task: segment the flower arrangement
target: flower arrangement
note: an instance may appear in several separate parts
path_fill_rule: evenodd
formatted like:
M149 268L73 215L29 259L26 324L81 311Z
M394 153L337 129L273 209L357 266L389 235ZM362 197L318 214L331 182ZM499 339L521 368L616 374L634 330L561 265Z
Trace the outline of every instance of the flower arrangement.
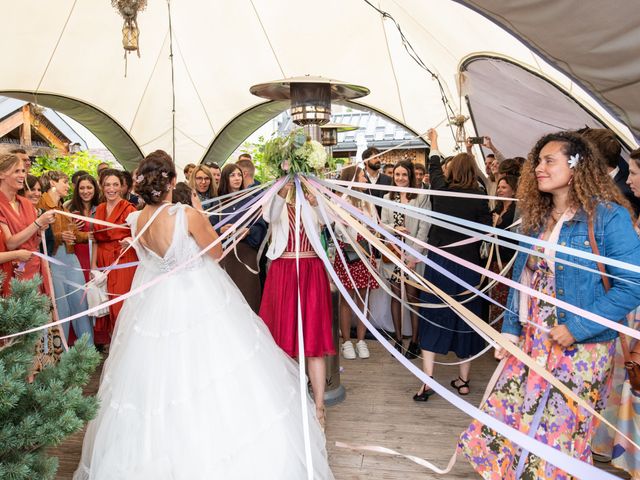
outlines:
M300 130L296 130L285 136L278 136L269 140L264 144L263 155L264 161L280 176L288 174L305 173L318 173L325 167L327 160L327 154L325 148L318 142L310 139Z

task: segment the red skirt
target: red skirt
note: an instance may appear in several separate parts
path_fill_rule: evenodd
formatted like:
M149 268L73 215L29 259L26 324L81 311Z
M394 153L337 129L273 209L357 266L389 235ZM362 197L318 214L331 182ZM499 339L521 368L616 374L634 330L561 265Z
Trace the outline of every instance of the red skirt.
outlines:
M298 357L298 329L297 325L298 289L296 270L296 260L291 258L279 258L272 262L267 274L259 314L269 329L276 343L291 357ZM328 277L322 262L319 258L301 258L299 275L303 332L305 357L319 357L336 354L332 336L332 302Z

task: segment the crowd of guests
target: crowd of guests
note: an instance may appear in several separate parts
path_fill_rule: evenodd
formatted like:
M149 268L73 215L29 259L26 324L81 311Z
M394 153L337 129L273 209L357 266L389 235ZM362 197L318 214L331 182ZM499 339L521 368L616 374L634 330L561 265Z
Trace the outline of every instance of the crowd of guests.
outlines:
M436 356L453 352L460 359L458 376L450 384L461 396L471 393L471 360L486 348L485 340L435 292L423 287L397 265L398 261L459 302L473 314L502 331L504 336L566 383L579 396L601 412L613 387L616 409L637 402L619 378L612 388L617 332L535 297L525 295L464 266L460 260L511 278L539 292L613 320L636 326L635 308L640 305L639 275L633 271L606 266L612 288L606 289L599 275L561 263L556 259L597 269L595 261L522 243L537 254L473 239L467 234L408 214L407 206L522 234L636 265L640 263L640 241L636 232L640 194L640 150L631 152L629 163L621 157L621 146L613 133L601 128L545 135L527 157L505 158L487 136L481 145L488 151L482 172L468 142L466 152L449 156L439 150L437 131L429 130L430 152L425 165L405 160L382 167L380 153L371 147L362 154L363 164L344 167L339 179L358 182L357 195L342 194L345 201L411 247L409 251L388 242L385 251L374 249L352 225L336 221L333 226L342 255L333 257L333 266L344 291L368 314L367 293L386 283L391 293L390 311L394 330L388 333L395 348L411 360L419 357L424 373L433 376ZM61 172L45 172L39 179L29 174L30 160L23 150L0 156L0 258L5 276L2 294L8 294L10 277L29 279L40 274L42 291L55 298L58 318L87 310L87 297L80 286L90 280L103 283L109 299L128 293L137 260L125 219L143 203L135 194L136 172L128 173L101 164L95 177L86 172L76 172L71 179ZM304 194L312 209L313 222L296 229L295 188L287 182L240 233L237 241L220 262L247 300L247 305L264 320L279 346L292 357L307 356L308 371L319 420L324 423L325 357L337 354L332 335L332 299L328 274L307 232L313 228L318 238L327 227L310 192ZM536 418L537 437L582 460L590 461L596 422L584 412L567 408L565 399L515 357L508 357L498 382L481 408L508 424L525 432ZM215 212L208 220L219 235L234 227L257 191L242 192L258 185L251 156L243 153L234 164L188 164L184 170L186 181L176 184L172 201ZM518 446L475 421L461 436L459 448L484 478L556 478L562 472L539 457L523 455ZM44 335L38 351L39 369L47 356L60 354L62 341L84 336L106 351L122 305L119 301L98 317L83 316ZM370 357L364 324L354 319L345 298L339 299L340 352L345 360ZM621 440L603 433L596 435L598 452L609 456ZM613 460L635 475L640 474L640 464L617 451ZM54 209L115 224L118 228L53 213ZM403 309L408 306L412 333L407 343L403 337ZM422 384L412 399L424 403L435 391ZM304 352L298 352L298 316L302 321ZM46 262L32 253L39 251L63 263ZM476 293L480 289L488 291L493 304ZM404 188L397 191L376 188L372 185ZM507 358L503 348L496 350L496 358ZM447 197L430 193L436 190L455 194ZM448 254L427 250L425 244ZM637 428L630 433L638 440Z

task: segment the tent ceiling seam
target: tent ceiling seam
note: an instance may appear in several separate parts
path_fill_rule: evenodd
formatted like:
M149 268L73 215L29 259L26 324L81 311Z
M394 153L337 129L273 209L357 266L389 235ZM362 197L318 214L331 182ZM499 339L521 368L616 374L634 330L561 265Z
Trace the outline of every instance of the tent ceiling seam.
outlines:
M389 18L394 24L401 38L403 46L408 55L437 82L445 112L445 120L450 116L456 115L452 107L438 72L438 75L426 65L414 48L409 40L403 32L399 23L391 14L381 9L379 2L377 7L369 0L364 0L364 2L377 11L383 18ZM448 126L454 142L456 150L460 150L460 146L457 141L451 122ZM449 96L452 96L451 91L446 82L444 84L449 92ZM385 40L386 38L386 30L385 32Z
M564 130L567 128L562 126L557 125L547 122L541 120L525 114L505 105L501 105L501 107L515 114L533 121L541 124L553 127L559 130Z
M146 93L153 78L158 65L169 35L169 29L167 29L167 33L160 49L152 70L146 83L138 104L133 118L129 127L129 131L131 131L137 119L141 106L145 99Z
M139 143L141 148L145 146L158 140L167 134L172 132L172 128L170 126L169 128L165 130L155 137L143 143Z
M191 74L185 58L182 52L179 41L175 32L174 33L174 40L179 54L185 69L188 78L195 92L199 102L202 107L204 113L212 132L212 136L216 137L216 131L206 108L203 101L199 91Z
M413 16L403 7L395 0L391 0L398 8L404 12L404 13L418 28L426 33L428 37L430 37L433 42L437 44L445 51L450 55L453 60L459 58L443 43L421 24L417 22Z
M186 138L195 144L204 149L208 148L204 145L203 145L187 134L181 129L178 127L176 127L176 130L179 132Z
M622 88L626 88L630 86L635 85L640 83L640 79L636 79L634 80L616 85L615 86L600 90L601 93L609 93Z
M35 101L37 104L37 95L47 73L61 40L63 36L72 14L75 9L76 4L78 0L74 0L74 1L69 12L53 49L40 79L34 93Z
M267 41L282 75L283 78L287 78L285 72L276 53L268 34L255 5L253 0L249 0L254 11L257 19L261 27Z
M389 45L389 41L387 36L386 29L384 23L385 18L381 15L380 19L383 32L385 40L385 44L387 51L391 68L395 82L398 99L402 117L403 123L406 123L406 118L403 105L399 83L396 73L393 60L390 49Z

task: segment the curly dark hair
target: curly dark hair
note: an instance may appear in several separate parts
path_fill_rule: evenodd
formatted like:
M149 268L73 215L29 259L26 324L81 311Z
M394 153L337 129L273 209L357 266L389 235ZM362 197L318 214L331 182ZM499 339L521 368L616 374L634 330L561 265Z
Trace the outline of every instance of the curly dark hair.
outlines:
M136 171L135 186L137 194L141 196L147 205L155 205L159 204L166 198L167 194L171 189L172 182L177 176L174 164L171 157L165 152L161 150L156 150L145 157L140 163Z
M538 164L541 150L551 142L561 142L563 153L568 157L578 154L580 159L575 167L568 195L568 206L577 210L582 208L590 217L594 212L598 203L609 202L620 204L632 212L630 205L607 173L604 162L601 158L598 150L588 139L576 132L570 131L563 131L545 135L534 146L521 170L521 175L517 195L519 202L519 208L522 213L522 225L524 233L531 234L542 228L551 214L553 202L551 193L541 192L538 187L535 171Z

